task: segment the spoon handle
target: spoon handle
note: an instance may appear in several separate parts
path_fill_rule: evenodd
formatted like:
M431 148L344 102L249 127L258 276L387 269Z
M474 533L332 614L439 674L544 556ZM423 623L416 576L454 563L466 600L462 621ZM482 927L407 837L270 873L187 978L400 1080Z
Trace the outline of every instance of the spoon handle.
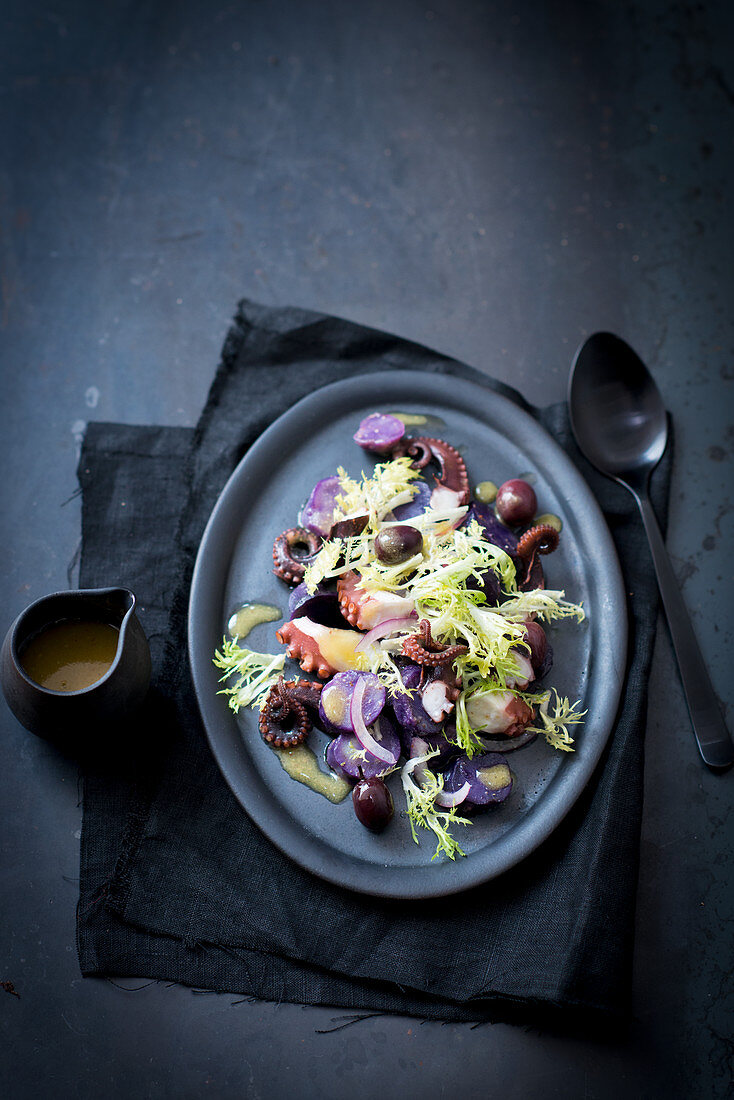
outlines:
M696 739L701 756L710 769L717 771L727 770L734 762L734 746L723 720L706 665L697 641L648 495L635 493L649 542L661 595L669 626Z

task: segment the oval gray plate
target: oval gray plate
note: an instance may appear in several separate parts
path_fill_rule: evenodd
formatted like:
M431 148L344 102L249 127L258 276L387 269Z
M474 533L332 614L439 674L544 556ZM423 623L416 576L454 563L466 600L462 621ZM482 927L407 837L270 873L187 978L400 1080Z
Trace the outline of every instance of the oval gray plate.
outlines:
M299 402L262 434L232 474L212 513L200 545L192 582L189 616L189 650L195 690L211 748L223 774L245 811L275 845L306 869L338 885L369 894L398 898L426 898L460 891L501 874L532 852L558 825L588 782L612 729L624 676L627 634L625 597L619 564L603 515L583 478L563 451L535 420L509 400L466 380L397 370L388 374L363 375L327 386ZM351 439L361 419L372 411L398 411L424 414L442 420L408 430L444 438L462 450L473 485L488 478L498 484L516 475L532 477L541 511L561 515L564 525L560 548L545 561L547 587L565 589L568 599L585 604L587 621L560 620L548 628L556 659L547 683L572 700L581 699L588 713L572 754L555 752L541 739L508 758L518 779L507 803L477 818L470 828L453 827L467 858L433 860L434 834L422 830L418 846L412 838L398 773L389 778L397 813L389 828L377 837L357 823L349 798L337 806L288 777L257 731L257 712L250 710L235 718L222 694L211 656L220 645L230 613L245 601L274 603L286 614L289 589L272 574L272 540L294 523L314 483L344 465L354 476L374 464ZM279 622L256 627L246 645L262 652L283 652L275 636ZM326 735L314 730L309 741L320 757L327 742Z

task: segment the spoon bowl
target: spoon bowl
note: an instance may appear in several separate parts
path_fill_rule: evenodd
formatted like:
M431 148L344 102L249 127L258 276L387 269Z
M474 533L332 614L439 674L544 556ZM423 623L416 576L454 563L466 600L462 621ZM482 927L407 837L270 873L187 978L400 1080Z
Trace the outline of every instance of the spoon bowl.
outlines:
M593 334L577 351L571 370L568 401L572 429L581 452L603 474L617 481L634 494L646 531L698 747L704 761L713 771L725 771L734 764L734 747L719 708L711 681L676 580L648 494L649 477L665 451L668 435L666 411L657 385L641 359L625 341L607 331Z
M646 481L666 449L668 432L667 416L660 392L652 376L642 361L627 343L613 334L601 332L590 337L578 352L570 375L569 406L573 430L582 451L597 469L623 483Z

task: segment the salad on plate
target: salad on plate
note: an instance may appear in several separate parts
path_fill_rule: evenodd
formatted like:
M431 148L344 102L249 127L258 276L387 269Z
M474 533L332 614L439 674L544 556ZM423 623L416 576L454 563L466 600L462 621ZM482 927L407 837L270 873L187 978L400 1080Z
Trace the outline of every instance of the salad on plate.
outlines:
M563 590L546 587L543 559L557 548L563 523L556 515L540 514L534 489L527 479L514 477L497 486L482 481L472 493L466 465L457 449L443 439L406 435L406 423L422 418L373 412L362 421L353 438L374 460L374 468L355 477L341 467L315 485L295 525L274 539L273 570L290 587L289 618L275 633L286 653L259 653L247 648L236 630L213 656L231 709L258 708L260 736L278 753L289 774L306 781L292 765L316 726L330 736L325 758L336 802L351 790L355 816L369 831L382 832L395 816L395 799L385 779L399 773L395 789L417 844L425 829L435 835L436 853L452 859L464 855L457 834L483 812L499 812L523 777L512 754L541 737L555 750L572 752L575 732L585 713L548 683L554 657L545 626L559 619L583 620L583 608L567 599ZM308 676L285 678L286 655Z

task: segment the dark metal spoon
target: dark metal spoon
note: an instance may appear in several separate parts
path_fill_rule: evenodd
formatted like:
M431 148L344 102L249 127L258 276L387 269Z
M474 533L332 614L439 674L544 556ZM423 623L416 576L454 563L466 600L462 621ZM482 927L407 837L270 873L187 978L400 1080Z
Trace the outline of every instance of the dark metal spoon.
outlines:
M601 332L591 336L577 351L569 380L569 403L572 428L579 447L589 461L603 474L619 482L633 494L639 506L650 547L698 747L704 762L715 771L725 770L734 764L734 746L721 714L716 697L671 565L649 497L648 489L651 472L660 460L667 444L667 417L660 393L650 373L631 347L613 334Z

